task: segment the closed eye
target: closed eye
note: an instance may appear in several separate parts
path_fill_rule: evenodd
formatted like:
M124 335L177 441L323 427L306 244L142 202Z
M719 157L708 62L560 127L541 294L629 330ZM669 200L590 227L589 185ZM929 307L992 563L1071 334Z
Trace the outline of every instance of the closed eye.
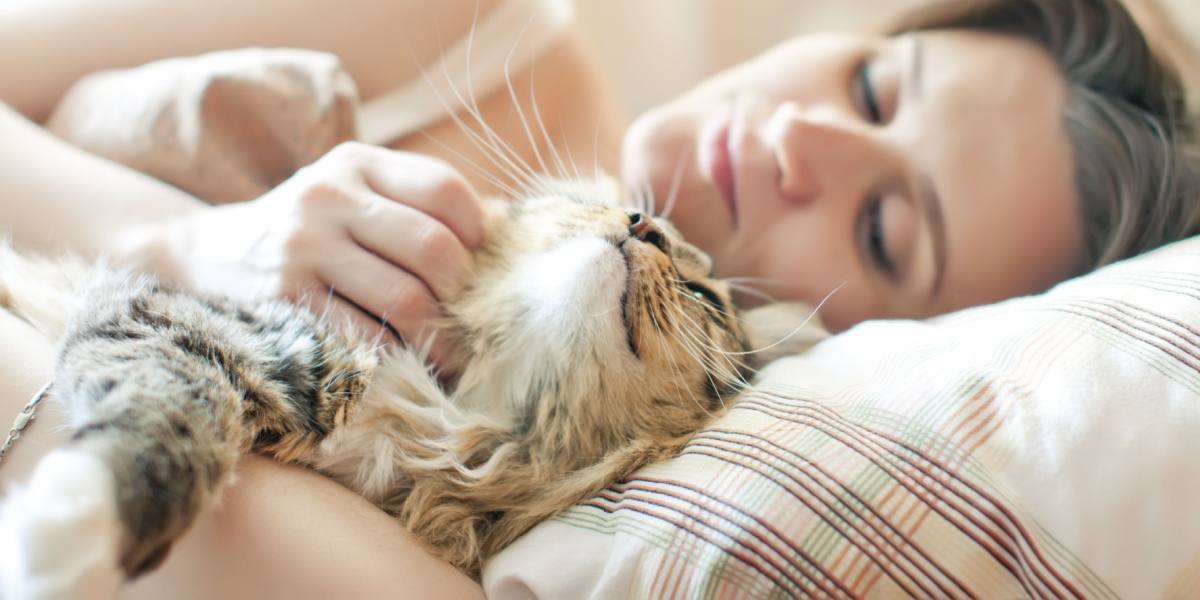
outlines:
M894 280L897 276L897 269L889 254L884 231L882 199L878 197L873 197L865 204L861 221L864 250L872 266Z
M855 77L856 95L866 118L873 124L882 124L883 118L878 96L870 76L871 60L863 60L858 66Z

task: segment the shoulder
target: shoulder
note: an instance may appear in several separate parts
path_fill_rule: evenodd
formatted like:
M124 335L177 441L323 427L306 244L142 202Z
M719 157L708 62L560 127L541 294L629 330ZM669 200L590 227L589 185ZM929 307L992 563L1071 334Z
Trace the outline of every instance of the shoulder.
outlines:
M553 175L581 173L591 174L596 166L615 173L621 137L627 122L609 81L604 78L597 64L592 50L573 23L567 23L560 35L521 70L508 72L497 86L475 97L478 112L474 115L465 108L468 94L444 96L445 104L439 119L420 129L387 143L392 148L429 153L443 158L460 169L482 190L494 193L500 190L477 171L479 166L492 171L498 170L489 158L497 150L476 144L464 127L479 129L481 120L533 170ZM559 173L556 156L566 165L566 173Z

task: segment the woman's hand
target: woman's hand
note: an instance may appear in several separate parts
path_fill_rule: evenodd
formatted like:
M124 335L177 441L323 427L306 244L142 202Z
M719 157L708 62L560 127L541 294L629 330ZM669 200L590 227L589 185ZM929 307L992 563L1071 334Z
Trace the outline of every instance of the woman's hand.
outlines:
M221 294L244 300L277 297L307 302L312 309L351 319L367 337L398 335L417 346L428 341L433 331L428 322L439 315L438 303L456 292L471 265L470 251L483 240L483 212L480 200L464 178L447 164L426 156L353 143L342 144L259 199L245 203L205 208L179 220L157 242L170 268L154 268L167 280L193 290ZM435 338L430 353L435 362L445 357L444 349Z

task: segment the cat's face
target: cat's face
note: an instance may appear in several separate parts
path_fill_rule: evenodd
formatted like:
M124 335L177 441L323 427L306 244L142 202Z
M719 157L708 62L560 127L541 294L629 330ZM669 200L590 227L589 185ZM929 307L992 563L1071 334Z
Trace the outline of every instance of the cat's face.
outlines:
M711 261L662 220L617 206L614 189L603 183L493 207L486 245L475 255L475 273L461 297L448 307L459 352L458 365L462 373L457 394L461 402L511 421L517 432L537 431L555 437L567 450L595 437L607 445L648 431L678 435L691 431L722 407L749 375L746 363L747 340L725 283L711 278ZM576 447L581 453L599 449Z

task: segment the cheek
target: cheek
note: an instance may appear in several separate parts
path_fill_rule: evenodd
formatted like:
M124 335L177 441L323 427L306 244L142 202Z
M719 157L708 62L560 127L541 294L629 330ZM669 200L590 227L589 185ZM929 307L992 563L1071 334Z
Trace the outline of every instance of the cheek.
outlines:
M638 118L627 132L623 140L621 161L622 177L631 189L637 191L648 185L658 194L665 193L659 180L664 178L662 173L667 172L669 181L670 164L675 164L688 148L688 143L694 134L689 131L690 116L672 104L654 110Z

